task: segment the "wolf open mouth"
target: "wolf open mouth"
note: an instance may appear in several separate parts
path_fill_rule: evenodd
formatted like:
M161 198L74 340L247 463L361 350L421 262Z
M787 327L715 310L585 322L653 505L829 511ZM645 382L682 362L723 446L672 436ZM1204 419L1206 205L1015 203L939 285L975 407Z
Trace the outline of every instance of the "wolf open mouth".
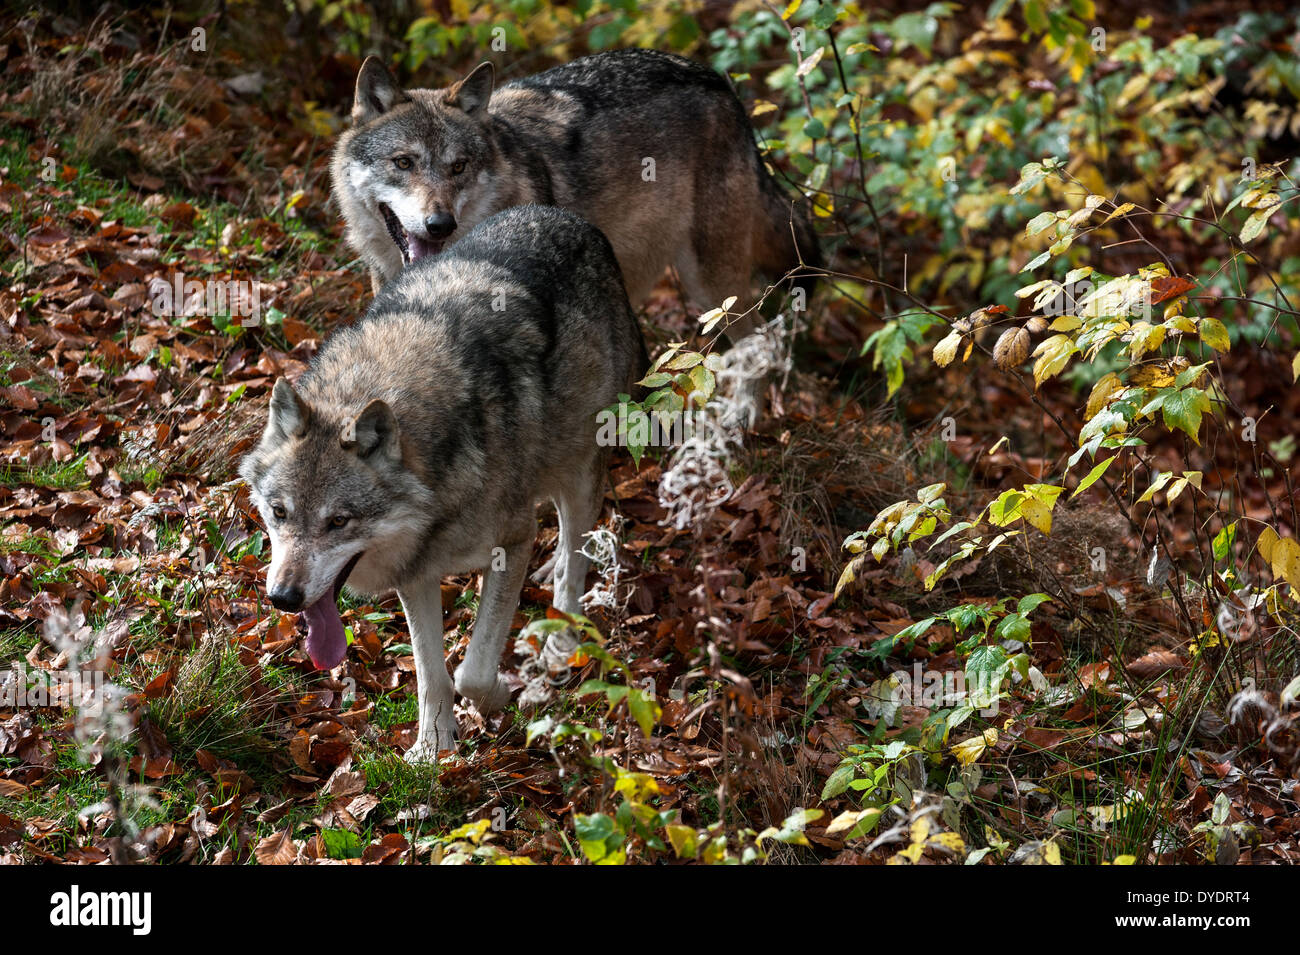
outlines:
M338 665L346 654L346 637L337 604L342 589L348 577L361 557L360 553L351 558L344 566L331 588L303 612L307 630L305 648L317 669L328 670Z
M404 266L427 256L436 254L442 251L446 244L445 240L434 240L417 236L406 231L396 215L386 203L379 203L378 206L390 236L401 252Z

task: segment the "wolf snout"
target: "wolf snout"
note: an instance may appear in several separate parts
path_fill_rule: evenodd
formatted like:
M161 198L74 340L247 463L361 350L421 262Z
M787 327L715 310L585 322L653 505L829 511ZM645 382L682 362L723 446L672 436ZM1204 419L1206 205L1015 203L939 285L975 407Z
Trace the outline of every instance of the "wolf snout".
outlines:
M285 586L268 591L268 597L275 608L284 612L297 612L302 609L304 596L302 589L295 586Z
M453 233L457 226L456 218L449 212L436 212L427 216L424 221L425 229L429 237L434 240L444 239Z

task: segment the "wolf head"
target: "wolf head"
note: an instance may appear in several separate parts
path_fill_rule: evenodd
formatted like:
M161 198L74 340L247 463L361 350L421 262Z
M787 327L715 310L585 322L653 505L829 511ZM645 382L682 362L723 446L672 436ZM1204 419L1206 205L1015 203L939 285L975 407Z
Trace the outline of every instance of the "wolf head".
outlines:
M336 666L346 653L346 641L336 602L346 579L368 553L380 556L383 564L401 547L402 532L410 529L410 515L422 509L421 486L404 466L398 424L390 405L376 398L355 412L308 404L283 378L274 386L267 423L259 445L242 463L240 473L249 485L272 542L272 561L267 574L268 598L282 612L304 612L307 626L306 648L314 663L323 670Z
M369 56L358 75L352 112L353 131L346 143L343 169L347 187L370 214L382 220L407 262L441 251L458 231L466 231L491 211L491 176L487 173L494 157L492 142L484 125L494 82L493 66L486 62L446 89L403 91L379 59Z

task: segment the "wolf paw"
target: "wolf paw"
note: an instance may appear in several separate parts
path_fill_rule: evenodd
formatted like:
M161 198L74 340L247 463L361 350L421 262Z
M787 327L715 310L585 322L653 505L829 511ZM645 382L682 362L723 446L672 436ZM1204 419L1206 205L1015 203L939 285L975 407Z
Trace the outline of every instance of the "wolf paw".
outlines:
M502 709L509 701L513 692L513 688L503 681L499 680L492 690L478 698L472 698L476 707L482 714L487 715L495 713Z
M558 560L559 553L557 548L550 557L538 569L530 578L534 583L541 586L545 586L551 583L554 575Z
M513 692L513 687L498 674L494 674L490 680L479 681L472 679L462 666L455 673L455 685L458 692L472 702L481 714L488 715L500 710L509 700Z
M414 765L425 765L436 764L439 760L439 754L448 751L455 752L456 746L456 734L454 729L442 728L437 732L436 737L432 738L421 736L416 741L404 754L404 758L407 763Z

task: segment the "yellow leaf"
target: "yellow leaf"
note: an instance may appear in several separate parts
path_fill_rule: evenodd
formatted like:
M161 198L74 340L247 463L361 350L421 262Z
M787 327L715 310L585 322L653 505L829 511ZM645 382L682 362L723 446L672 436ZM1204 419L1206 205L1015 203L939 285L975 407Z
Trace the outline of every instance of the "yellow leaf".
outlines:
M1089 396L1084 417L1084 421L1089 421L1107 405L1113 395L1122 390L1124 386L1117 374L1109 371L1095 384Z
M1159 472L1149 487L1138 500L1137 503L1143 503L1150 500L1174 477L1173 472L1166 471Z
M1021 516L1033 526L1046 535L1050 535L1052 524L1052 506L1036 499L1031 497L1027 497L1022 500L1019 508Z
M1042 340L1033 353L1038 356L1033 369L1035 387L1041 386L1042 382L1056 375L1063 369L1077 349L1073 341L1068 335L1058 334Z
M1135 208L1135 203L1127 202L1120 205L1107 216L1103 223L1108 222L1113 219L1123 215Z
M1135 370L1131 376L1133 384L1151 388L1162 388L1172 386L1177 378L1177 371L1165 363L1156 363L1158 364L1145 365Z
M949 748L962 766L968 766L975 762L988 746L995 744L998 738L998 732L996 728L987 728L981 735L973 737Z
M870 823L881 815L882 810L878 808L869 808L861 811L846 811L839 814L828 826L826 832L826 836L836 836L850 832L864 822Z
M865 555L859 555L852 560L844 569L836 585L834 593L835 598L838 598L842 591L856 580L856 573L861 568Z
M1257 547L1258 551L1265 561L1271 562L1273 547L1279 539L1278 534L1270 527L1265 527L1257 539Z
M1293 588L1300 588L1300 543L1293 538L1280 538L1273 544L1270 562L1275 578L1285 579Z
M1203 342L1211 348L1219 352L1227 352L1230 347L1230 340L1228 332L1223 323L1211 317L1206 317L1200 321L1198 331Z
M950 750L961 766L969 766L976 762L983 753L986 747L982 736L976 736L951 746Z
M824 47L820 47L800 63L796 71L796 77L805 77L816 67L824 55Z
M939 845L949 849L959 854L964 854L965 850L965 846L963 840L957 833L951 832L945 832L934 835L930 840L930 843Z
M953 361L962 337L960 332L952 331L934 347L933 354L934 361L941 367L945 367Z

